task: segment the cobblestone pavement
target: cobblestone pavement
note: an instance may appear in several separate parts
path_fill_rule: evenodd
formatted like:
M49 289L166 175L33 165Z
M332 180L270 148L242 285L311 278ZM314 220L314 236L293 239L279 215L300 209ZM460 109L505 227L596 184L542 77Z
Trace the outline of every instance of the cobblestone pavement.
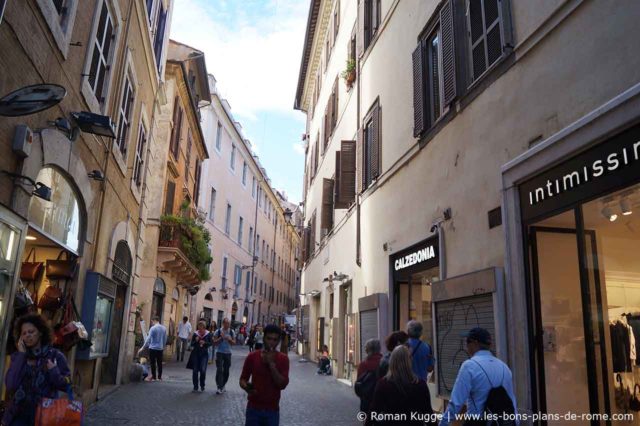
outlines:
M207 388L204 393L192 393L191 370L187 370L184 363L166 363L164 367L162 382L131 383L120 387L114 392L90 407L85 417L85 424L89 426L142 425L244 425L244 415L246 404L246 393L238 386L239 376L248 350L235 348L226 395L215 395L215 365L209 365L207 372ZM280 422L281 426L326 425L361 425L356 419L359 403L351 387L337 381L332 377L315 375L315 363L298 363L298 355L290 354L290 383L283 392L280 404L281 417Z

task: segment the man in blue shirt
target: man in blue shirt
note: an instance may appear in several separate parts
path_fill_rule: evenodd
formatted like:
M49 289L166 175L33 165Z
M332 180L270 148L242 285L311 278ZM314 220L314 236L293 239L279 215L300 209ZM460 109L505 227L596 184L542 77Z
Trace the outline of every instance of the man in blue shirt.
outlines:
M219 395L226 392L225 387L229 377L229 373L231 362L231 345L235 344L235 333L230 327L230 321L226 317L223 321L222 327L215 332L213 338L213 343L217 345L216 356L216 377L217 389L216 394Z
M490 352L491 342L491 334L484 328L474 328L462 336L466 338L467 351L471 358L462 363L451 394L451 398L439 426L447 426L456 419L455 415L460 413L463 405L466 405L466 414L483 414L489 393L492 388L503 386L513 403L514 412L518 412L513 389L512 374L508 366ZM466 425L475 423L467 420Z
M423 332L423 327L421 323L415 320L412 320L407 323L407 333L409 336L408 346L412 356L412 369L415 375L422 381L426 381L429 373L433 371L434 365L434 359L431 347L428 343L423 342L420 338Z
M145 348L149 348L149 357L151 365L152 376L150 381L156 381L156 366L158 372L157 379L162 381L162 369L163 351L166 344L167 336L167 330L165 326L160 323L160 318L156 316L152 318L152 326L149 331L147 338L142 348L138 352L138 357Z

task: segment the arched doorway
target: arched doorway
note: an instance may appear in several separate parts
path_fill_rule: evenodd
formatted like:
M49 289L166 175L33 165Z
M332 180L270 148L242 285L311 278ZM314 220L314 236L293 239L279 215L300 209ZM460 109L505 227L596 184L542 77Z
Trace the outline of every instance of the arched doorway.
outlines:
M233 327L236 320L236 316L238 308L237 302L234 301L232 305L231 318L231 326Z
M126 241L122 240L117 243L114 256L111 274L112 278L117 285L116 293L116 297L114 301L112 325L109 340L108 356L102 360L101 377L101 384L114 384L116 383L123 324L125 317L124 313L125 309L125 301L128 287L131 279L132 265L132 258L130 249Z
M152 301L151 314L151 320L156 316L160 318L160 322L162 323L163 317L164 305L164 301L166 293L166 287L165 283L163 279L158 276L155 281L154 286Z

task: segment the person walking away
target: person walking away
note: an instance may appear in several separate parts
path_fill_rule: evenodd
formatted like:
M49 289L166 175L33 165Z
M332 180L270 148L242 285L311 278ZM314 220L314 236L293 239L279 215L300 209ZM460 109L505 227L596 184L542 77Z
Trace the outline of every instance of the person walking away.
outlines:
M255 335L255 349L257 350L262 349L264 342L264 336L263 329L262 325L258 325L257 328Z
M397 346L406 344L409 338L406 332L402 331L395 331L388 336L385 340L385 345L388 352L383 356L380 362L378 370L378 377L382 377L386 376L389 367L389 363L390 357L392 352Z
M513 390L512 372L504 362L494 356L490 351L492 339L490 334L485 328L474 328L462 335L466 338L467 352L471 358L463 362L456 378L449 403L439 426L447 426L455 420L455 416L461 412L462 406L466 404L466 413L478 415L489 412L498 416L504 414L515 414L517 409L516 399ZM487 425L487 421L467 420L464 426ZM514 421L506 421L501 419L491 424L504 426L518 424Z
M231 345L235 344L235 333L230 327L230 323L228 318L225 318L221 328L215 332L213 342L217 345L216 352L216 379L217 389L216 394L219 395L226 392L225 387L229 377L229 371L231 363Z
M360 399L360 411L366 414L368 419L370 412L370 406L378 379L377 373L378 367L382 357L380 340L374 339L369 339L365 344L365 351L367 358L358 365L356 382L354 386L355 393Z
M163 352L166 345L167 337L167 330L165 326L160 323L160 319L157 315L152 318L152 326L149 331L149 334L143 346L138 352L139 357L145 348L149 348L149 360L150 360L152 376L148 381L162 380L162 372Z
M193 371L192 377L194 392L198 392L198 380L199 378L200 391L204 393L205 387L206 374L209 356L208 351L212 344L212 339L211 334L206 328L206 324L203 320L198 323L198 329L193 335L191 341L191 346L192 350L187 364L187 368L191 368Z
M370 421L366 424L381 425L421 425L430 424L431 417L419 417L412 420L412 413L416 413L420 416L431 416L433 413L429 391L426 382L420 379L413 373L410 352L406 345L399 345L393 350L389 359L388 373L377 382L370 408ZM403 421L385 420L377 420L375 416L383 414L393 416Z
M256 325L252 326L254 327L251 327L247 341L249 348L249 352L251 352L254 350L255 342Z
M190 339L191 338L192 328L187 316L184 316L182 323L180 323L177 329L178 338L177 347L177 361L179 362L184 361L184 355Z
M424 342L420 339L423 332L423 327L420 321L412 320L407 323L407 333L409 337L408 344L412 358L412 367L414 374L421 380L427 382L428 374L432 372L434 368L434 360L432 348L428 343Z
M52 332L43 317L37 314L28 314L17 319L14 332L14 336L17 343L17 351L12 354L9 368L6 374L5 381L6 399L8 403L2 418L1 425L26 426L35 425L37 406L42 398L56 398L59 391L65 391L71 382L71 374L65 356L58 350L50 346L52 342Z
M281 338L281 329L275 325L268 325L264 331L264 348L250 353L245 360L239 382L241 388L247 392L248 398L245 426L279 426L279 403L281 391L285 389L289 382L289 360L286 354L277 351L277 346Z

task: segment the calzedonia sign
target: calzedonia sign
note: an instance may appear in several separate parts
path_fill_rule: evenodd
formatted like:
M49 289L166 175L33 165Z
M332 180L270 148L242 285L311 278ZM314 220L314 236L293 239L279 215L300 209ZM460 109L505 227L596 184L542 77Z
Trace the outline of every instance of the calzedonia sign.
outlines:
M439 266L439 254L438 250L439 246L438 237L435 236L412 246L391 256L391 261L392 267L395 274L413 273L413 272L427 269L434 267Z
M589 199L630 185L640 180L640 125L637 125L582 153L530 180L520 186L520 202L523 219L528 220L553 212L559 211Z

